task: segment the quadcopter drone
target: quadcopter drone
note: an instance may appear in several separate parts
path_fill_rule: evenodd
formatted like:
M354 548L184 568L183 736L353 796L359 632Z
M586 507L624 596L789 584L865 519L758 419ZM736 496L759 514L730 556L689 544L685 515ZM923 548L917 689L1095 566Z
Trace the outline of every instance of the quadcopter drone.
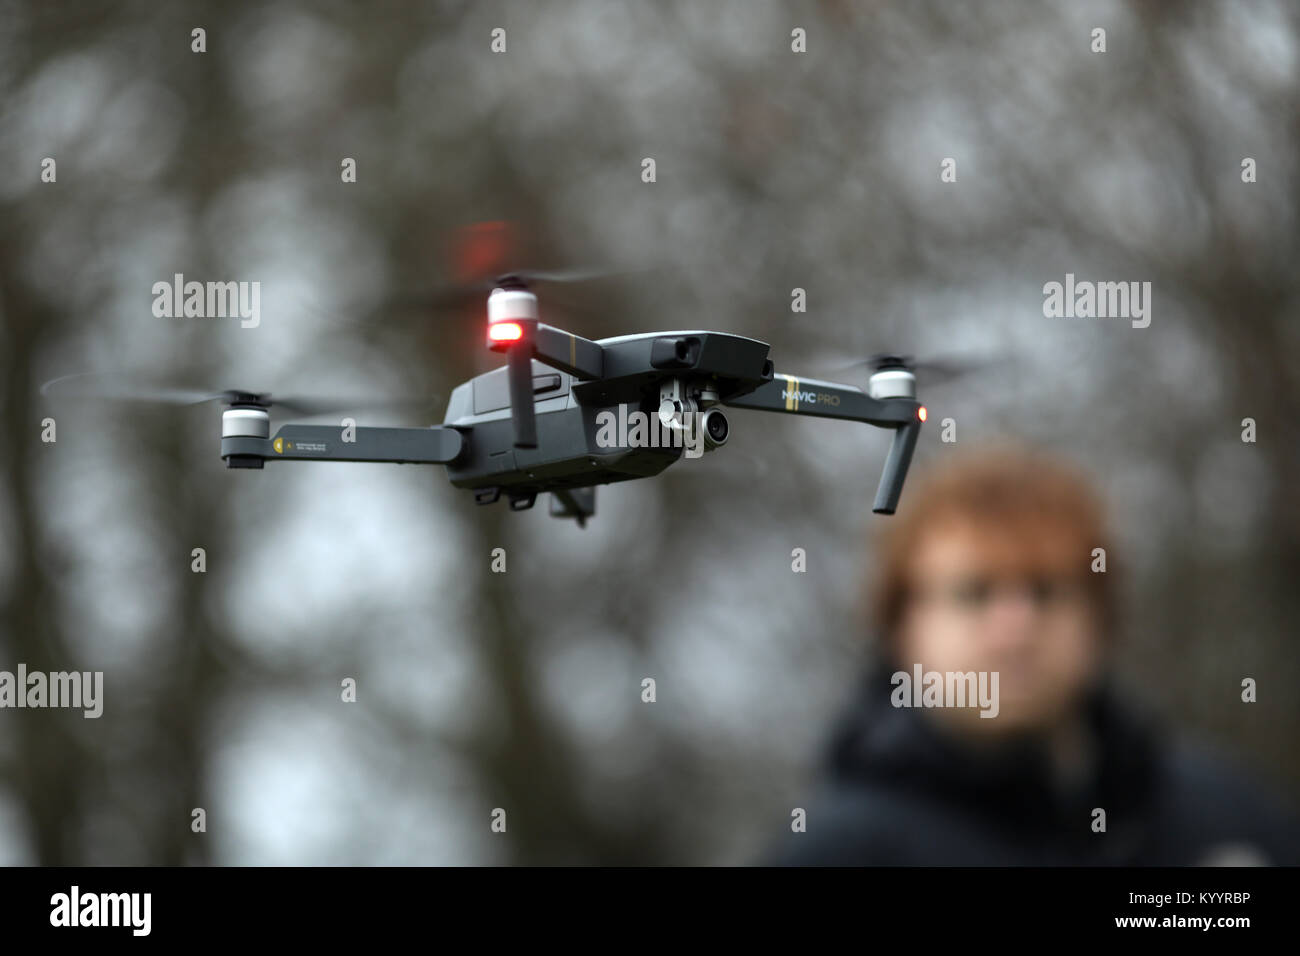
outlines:
M219 396L229 407L223 412L221 455L229 468L263 468L267 461L296 460L445 464L452 485L473 491L477 504L492 504L505 495L512 511L531 509L540 493L551 493L550 515L575 519L580 527L595 513L595 486L657 475L682 457L693 434L706 451L724 446L732 429L725 410L741 408L861 422L895 431L874 500L874 513L894 514L927 409L916 400L916 381L911 360L895 355L875 356L867 389L776 373L766 343L740 335L711 331L667 331L593 340L541 323L538 298L528 287L529 274L515 273L497 278L487 299L486 347L505 355L506 364L455 387L442 424L429 427L351 427L285 423L271 436L269 394L232 391ZM645 417L651 428L613 437L605 425L636 412Z

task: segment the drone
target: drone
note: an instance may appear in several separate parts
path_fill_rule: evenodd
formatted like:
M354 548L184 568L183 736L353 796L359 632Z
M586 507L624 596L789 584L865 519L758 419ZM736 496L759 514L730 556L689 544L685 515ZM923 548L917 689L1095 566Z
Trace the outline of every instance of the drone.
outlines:
M271 436L270 394L223 392L221 455L229 468L260 469L269 461L298 460L443 464L453 486L473 491L476 504L490 505L505 496L512 511L532 509L539 494L551 493L550 515L575 519L580 528L595 512L595 490L598 485L655 476L688 453L693 436L706 452L722 447L731 433L728 410L747 409L854 421L894 430L872 511L894 514L927 410L916 399L915 372L904 355L876 355L867 389L775 372L767 343L736 334L704 330L655 332L592 340L540 322L539 301L523 273L498 276L487 298L486 347L505 356L506 364L454 387L442 424L428 427L354 427L345 431L333 425L284 424ZM651 424L641 432L605 427L635 414Z
M593 340L540 322L539 300L528 283L549 278L545 273L512 272L488 283L485 347L505 356L506 364L462 383L453 389L442 424L423 427L370 427L345 419L344 426L287 423L271 434L271 408L316 414L313 404L240 389L213 393L166 392L155 396L188 403L220 399L223 405L220 455L230 469L262 469L268 461L370 462L444 465L453 486L473 491L475 503L489 505L505 497L512 512L533 508L539 494L550 493L550 515L574 519L580 528L595 514L595 491L598 485L656 476L678 460L722 448L732 432L728 411L746 409L861 422L894 431L876 493L873 512L894 514L927 410L916 398L915 362L895 353L873 356L867 389L775 372L767 343L737 334L703 330L653 332ZM132 383L126 397L141 397Z

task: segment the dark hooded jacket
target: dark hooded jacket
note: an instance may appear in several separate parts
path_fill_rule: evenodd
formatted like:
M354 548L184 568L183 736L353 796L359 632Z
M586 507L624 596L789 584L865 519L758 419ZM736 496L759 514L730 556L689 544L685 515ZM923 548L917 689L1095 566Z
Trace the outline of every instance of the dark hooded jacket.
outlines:
M890 670L875 665L832 737L821 795L807 806L806 831L785 833L765 862L783 865L966 865L971 866L1300 864L1300 822L1230 764L1177 740L1126 702L1109 683L1088 696L1082 715L1096 754L1089 771L1068 784L1058 782L1042 744L1026 739L973 750L943 732L924 710L891 705ZM1096 830L1097 809L1105 810L1103 833Z

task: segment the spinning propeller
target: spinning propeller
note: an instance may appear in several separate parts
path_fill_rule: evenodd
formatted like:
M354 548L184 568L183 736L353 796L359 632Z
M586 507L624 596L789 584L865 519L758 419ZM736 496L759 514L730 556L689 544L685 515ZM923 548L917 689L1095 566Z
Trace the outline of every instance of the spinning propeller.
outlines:
M139 380L123 375L105 375L85 373L62 376L41 385L40 394L56 398L75 398L138 402L182 406L189 406L218 401L225 405L268 409L273 406L302 415L311 416L368 409L381 409L430 404L437 401L438 395L422 398L372 399L368 398L348 399L333 397L295 395L285 396L236 389L204 390L141 384Z

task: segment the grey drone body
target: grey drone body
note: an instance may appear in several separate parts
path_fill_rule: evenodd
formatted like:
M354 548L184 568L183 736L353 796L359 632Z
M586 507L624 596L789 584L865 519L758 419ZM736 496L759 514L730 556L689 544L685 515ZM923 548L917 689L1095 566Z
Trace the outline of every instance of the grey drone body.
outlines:
M556 492L552 514L582 516L589 511L595 485L656 475L685 455L687 437L672 425L721 404L723 397L738 397L773 379L767 345L749 338L713 332L695 331L644 334L601 340L602 376L588 379L532 361L537 448L516 447L507 366L487 372L455 388L443 424L472 435L461 458L447 465L454 486L475 490L477 500L489 502L506 493L512 508L528 508L540 491ZM642 441L629 441L626 426L620 435L610 422L627 422L639 413L648 424ZM726 438L725 416L720 427L722 440L701 440L705 448L718 447ZM665 401L681 403L673 408L667 424L659 413Z
M741 408L851 420L894 429L894 438L877 491L874 511L889 514L895 510L925 412L915 397L915 379L901 360L877 369L867 393L856 387L775 374L766 342L713 330L648 333L593 341L537 322L535 296L516 285L495 291L489 301L489 347L506 352L508 363L455 387L442 424L426 428L371 428L289 424L270 436L269 399L249 393L234 393L223 419L222 456L231 468L261 468L267 460L377 461L445 464L453 486L472 490L481 505L506 497L513 511L532 507L539 493L552 492L551 514L584 520L594 513L594 486L659 474L693 447L716 448L725 443L730 427L724 409ZM640 435L610 428L611 421L626 423L636 413L650 424Z

